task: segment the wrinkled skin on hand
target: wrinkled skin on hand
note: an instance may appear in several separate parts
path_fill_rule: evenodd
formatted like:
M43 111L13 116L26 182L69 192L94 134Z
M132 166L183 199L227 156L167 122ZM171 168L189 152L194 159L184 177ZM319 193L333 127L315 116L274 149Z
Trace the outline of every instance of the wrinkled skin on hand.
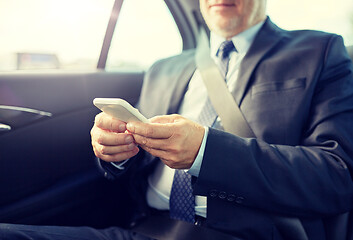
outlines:
M198 153L205 131L204 127L179 115L173 114L175 115L170 115L158 116L150 119L150 123L134 122L130 122L126 125L128 132L132 134L137 144L152 155L160 158L168 166L175 169L187 169L191 167Z

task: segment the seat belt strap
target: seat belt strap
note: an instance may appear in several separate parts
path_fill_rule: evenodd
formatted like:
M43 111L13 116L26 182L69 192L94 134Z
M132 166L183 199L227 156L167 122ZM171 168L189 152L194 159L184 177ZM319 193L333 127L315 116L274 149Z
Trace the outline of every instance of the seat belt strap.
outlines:
M255 136L239 107L231 93L228 89L227 85L220 73L218 67L210 56L209 40L204 28L200 28L200 32L199 39L195 57L196 65L200 73L208 92L208 95L217 113L220 118L225 131L241 137L254 138Z

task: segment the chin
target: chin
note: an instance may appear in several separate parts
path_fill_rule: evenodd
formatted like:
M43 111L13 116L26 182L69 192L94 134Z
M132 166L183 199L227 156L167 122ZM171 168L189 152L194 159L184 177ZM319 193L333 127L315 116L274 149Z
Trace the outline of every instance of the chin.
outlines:
M241 31L241 25L237 19L230 19L232 20L223 21L225 20L216 22L212 25L212 31L221 36L226 38L230 37L234 37L233 36Z

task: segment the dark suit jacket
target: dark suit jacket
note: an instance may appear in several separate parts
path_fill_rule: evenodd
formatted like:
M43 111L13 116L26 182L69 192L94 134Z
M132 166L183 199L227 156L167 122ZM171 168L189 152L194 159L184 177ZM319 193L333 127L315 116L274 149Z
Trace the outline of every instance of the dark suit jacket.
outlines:
M253 139L246 139L218 130L210 129L200 173L194 185L194 194L207 196L207 224L211 227L244 239L319 239L352 239L353 218L350 212L353 206L353 85L352 64L347 54L340 36L314 31L285 31L277 27L268 19L256 37L241 65L239 76L233 95L257 138ZM146 74L139 105L140 111L148 117L165 114L177 113L190 79L195 69L194 52L190 51L178 56L157 62ZM156 163L156 159L142 151L137 158L130 163L125 172L130 172L132 179L131 191L135 198L135 214L146 212L145 194L147 185L146 178ZM108 166L109 174L117 176L123 173L117 173Z

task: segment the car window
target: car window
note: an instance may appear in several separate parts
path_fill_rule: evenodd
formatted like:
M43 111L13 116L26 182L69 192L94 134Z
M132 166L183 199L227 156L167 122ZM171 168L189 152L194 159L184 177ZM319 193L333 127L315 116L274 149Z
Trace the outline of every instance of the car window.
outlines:
M0 71L24 70L39 69L96 69L99 56L114 0L7 0L0 0L0 30L2 47L0 49Z
M347 0L324 1L320 0L292 0L288 1L278 0L269 0L267 9L269 15L273 21L281 27L289 30L300 29L315 29L339 34L343 36L346 45L353 45L353 0Z
M163 0L125 0L122 6L115 30L105 69L109 71L122 70L134 70L138 69L145 70L158 59L165 58L180 53L183 47L180 33L169 10Z
M0 48L0 71L43 69L68 69L81 70L96 69L104 37L114 0L21 0L0 0L0 29L2 48ZM125 0L122 7L107 60L106 69L109 71L133 69L146 69L156 60L180 53L183 47L181 37L173 18L163 0ZM268 5L268 13L273 21L285 29L316 29L336 33L343 36L346 45L353 45L353 0L340 0L325 2L318 0L297 0L293 1L269 0Z

